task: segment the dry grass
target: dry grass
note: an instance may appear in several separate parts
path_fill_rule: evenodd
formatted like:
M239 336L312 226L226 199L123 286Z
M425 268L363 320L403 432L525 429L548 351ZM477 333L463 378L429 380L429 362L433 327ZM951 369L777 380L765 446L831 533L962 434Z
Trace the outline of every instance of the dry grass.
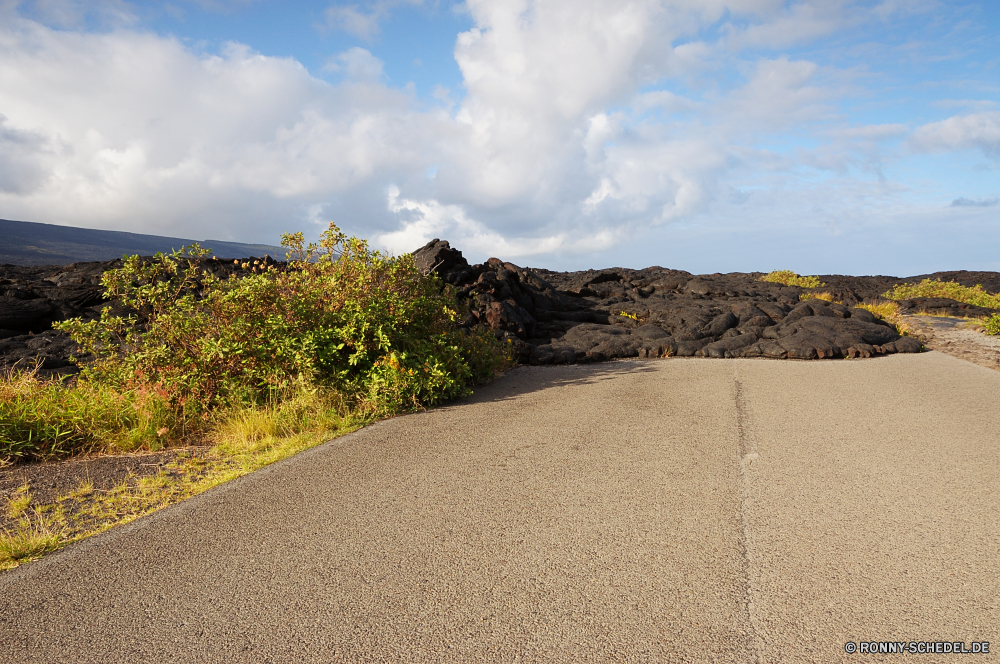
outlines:
M806 288L816 288L824 286L816 276L809 276L803 277L789 270L772 271L759 279L764 282L779 283L788 286L796 286Z
M338 395L303 389L299 394L266 408L238 410L221 419L212 432L212 438L219 443L203 459L184 453L156 474L130 482L126 481L106 491L95 490L89 481L50 504L31 505L31 495L26 486L8 500L7 514L18 521L15 528L0 532L0 570L12 568L70 544L180 501L363 426L369 420L347 412Z
M21 518L29 506L32 500L32 495L30 491L30 486L24 485L17 490L8 500L7 515L10 519L17 519Z
M814 292L801 293L798 300L803 301L812 299L816 299L823 300L829 302L835 302L833 295L827 292L814 293Z
M0 570L15 567L22 563L35 559L60 547L62 543L61 534L50 529L44 520L36 519L22 518L14 530L6 530L0 533Z

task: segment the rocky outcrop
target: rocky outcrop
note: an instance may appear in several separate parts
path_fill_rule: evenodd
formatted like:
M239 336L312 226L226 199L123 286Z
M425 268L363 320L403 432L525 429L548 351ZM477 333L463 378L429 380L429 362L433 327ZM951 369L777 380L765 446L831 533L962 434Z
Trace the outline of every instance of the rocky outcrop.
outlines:
M697 274L657 267L636 270L619 268L562 273L521 267L495 258L473 266L446 241L434 240L413 253L417 265L425 274L436 273L469 307L463 327L484 327L510 342L521 363L548 364L587 362L629 357L668 357L820 359L920 351L918 340L899 336L893 328L854 304L873 300L899 283L913 283L927 277L974 285L980 283L991 293L1000 288L1000 273L952 272L901 279L895 277L823 275L821 289L808 289L758 281L761 273ZM121 260L42 267L0 266L0 368L28 367L37 362L44 377L76 373L68 358L78 349L66 335L51 329L52 322L74 317L95 319L105 305L100 276L107 270L121 265ZM966 316L986 316L994 311L939 298L917 298L899 303L903 311ZM200 267L219 276L245 274L255 260L274 264L273 259L204 260ZM830 293L842 305L815 299L799 301L810 290Z
M492 257L485 264L471 265L446 241L434 240L413 253L418 265L425 273L434 272L469 304L471 313L463 324L484 326L510 340L523 363L552 364L598 361L610 358L683 356L726 358L822 359L919 352L922 346L916 339L899 335L893 327L854 305L875 299L898 284L939 277L933 274L907 279L884 276L855 277L823 274L821 289L809 289L759 281L761 273L694 275L687 272L656 267L639 270L616 268L565 273L525 268ZM985 315L993 312L953 302L913 301L902 302L900 306L928 310L959 307L964 315ZM994 273L946 273L974 283L1000 283ZM799 300L809 292L826 292L843 305L816 299Z

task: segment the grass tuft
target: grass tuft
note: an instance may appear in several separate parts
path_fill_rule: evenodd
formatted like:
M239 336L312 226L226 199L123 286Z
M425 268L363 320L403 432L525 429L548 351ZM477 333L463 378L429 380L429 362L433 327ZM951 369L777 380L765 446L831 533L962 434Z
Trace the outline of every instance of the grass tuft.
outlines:
M104 451L121 453L143 448L155 450L163 446L164 440L157 432L165 428L169 431L177 428L167 403L156 393L144 389L120 391L101 383L83 382L73 387L57 382L40 380L33 371L10 371L0 376L0 460L43 460L76 454Z
M32 500L32 496L29 485L24 485L15 491L12 496L8 498L7 516L11 519L19 519L24 515Z
M45 524L26 518L22 518L14 529L0 532L0 569L9 568L36 558L55 550L62 545L60 534L49 529Z
M812 299L816 299L823 300L829 302L834 302L834 298L833 295L827 292L813 293L815 292L807 292L800 294L799 299L801 301Z
M803 277L790 270L773 271L761 277L760 280L764 282L779 283L788 286L796 286L806 288L818 288L826 285L820 282L818 277L814 276L809 276Z

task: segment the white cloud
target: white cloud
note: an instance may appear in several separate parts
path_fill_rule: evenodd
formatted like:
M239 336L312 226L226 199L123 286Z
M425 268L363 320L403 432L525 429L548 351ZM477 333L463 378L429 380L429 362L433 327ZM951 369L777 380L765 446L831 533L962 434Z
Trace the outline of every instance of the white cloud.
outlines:
M981 199L972 199L964 197L960 197L953 200L951 204L952 207L992 207L997 205L1000 203L1000 199L996 197Z
M463 77L463 91L437 90L427 106L409 90L390 87L375 49L351 48L329 58L324 68L345 75L336 86L317 78L293 59L262 56L243 44L228 44L217 54L201 54L175 39L123 28L100 34L51 29L12 14L0 24L0 204L5 217L185 236L274 242L281 231L317 227L328 218L398 253L411 250L436 237L447 239L472 259L536 257L543 262L610 250L663 230L724 235L771 218L823 218L823 230L849 228L842 216L877 220L875 210L896 205L904 189L883 175L887 146L910 131L902 121L863 124L847 116L841 103L861 74L826 64L817 54L762 57L753 45L772 47L832 34L856 19L844 3L699 0L468 0L464 7L475 27L457 36L453 53ZM926 152L974 147L997 155L997 113L986 105L983 111L920 127L907 138L910 149ZM329 25L372 40L402 0L330 7ZM969 205L948 214L977 214ZM793 136L792 145L769 144Z
M312 77L295 60L262 56L234 43L217 56L197 56L175 40L134 32L91 34L57 32L23 20L13 29L0 30L0 112L7 117L2 129L5 151L0 199L6 216L51 222L112 227L203 236L207 217L219 227L210 234L224 239L248 232L270 241L278 232L259 235L273 223L288 223L289 213L355 188L378 176L426 167L425 147L438 119L414 111L410 95L364 80L333 86ZM378 62L355 51L344 57L345 66L356 76L374 74ZM284 206L283 220L265 219ZM261 207L260 196L272 201Z
M344 52L328 58L323 68L327 71L344 72L349 78L360 81L377 81L382 77L384 63L367 50L356 46Z
M377 0L360 4L339 4L329 7L325 13L326 23L328 28L345 31L369 42L381 33L381 22L387 18L395 7L402 5L422 5L424 0Z
M64 29L74 29L83 27L90 20L105 28L129 26L137 22L137 16L132 6L124 0L33 0L23 3L22 8L32 12L47 25Z
M784 48L832 34L852 20L857 20L857 9L846 0L820 0L811 2L792 2L786 8L784 2L761 3L761 20L742 26L731 23L727 26L727 47L738 50L747 47Z
M945 120L924 125L915 130L908 141L913 150L923 152L950 151L970 149L980 149L987 155L995 158L1000 156L1000 112L984 112L960 116L954 116Z
M725 112L732 121L738 123L744 131L753 128L768 131L787 131L789 126L831 117L832 113L831 103L836 95L836 90L827 85L818 84L816 80L820 69L815 63L807 61L791 61L785 57L772 60L761 60L757 62L753 72L746 84L729 95Z
M869 140L881 140L899 137L908 132L909 128L905 125L897 123L888 123L890 124L867 125L835 129L829 132L832 135L848 139Z
M402 219L400 230L379 235L377 240L383 246L398 254L412 251L435 238L448 237L456 247L475 254L516 258L549 253L563 248L568 243L564 235L536 238L509 238L488 229L468 216L460 206L442 204L436 200L413 200L400 198L400 190L396 187L389 187L387 205L390 211Z
M332 6L326 12L327 23L331 28L338 29L353 34L366 40L370 40L380 32L379 22L382 18L382 13L378 11L366 12L356 5L348 6Z

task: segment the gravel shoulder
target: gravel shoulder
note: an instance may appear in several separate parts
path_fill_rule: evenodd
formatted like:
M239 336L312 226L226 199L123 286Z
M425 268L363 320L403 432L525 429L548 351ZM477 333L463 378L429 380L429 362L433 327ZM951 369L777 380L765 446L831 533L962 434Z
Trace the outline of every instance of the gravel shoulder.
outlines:
M929 348L981 366L1000 371L1000 338L983 334L977 321L972 319L942 316L913 315L903 317L923 343Z

